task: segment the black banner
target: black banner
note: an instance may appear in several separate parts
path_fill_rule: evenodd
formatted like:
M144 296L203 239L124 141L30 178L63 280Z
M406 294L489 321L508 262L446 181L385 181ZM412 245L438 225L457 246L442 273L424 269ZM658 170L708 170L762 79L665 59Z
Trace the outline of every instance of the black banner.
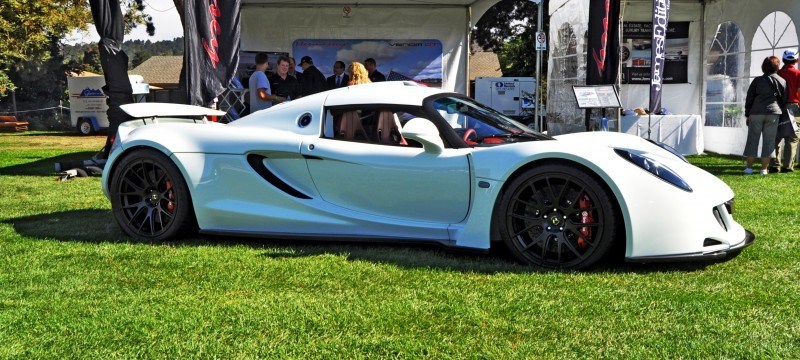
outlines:
M120 108L119 106L133 102L133 93L127 71L128 67L128 57L122 49L124 29L124 20L118 0L90 0L90 6L97 31L100 37L98 45L101 64L104 74L105 85L102 89L107 97L109 127L104 153L107 156L119 125L130 118Z
M652 54L650 86L650 108L651 113L658 113L661 109L661 101L663 78L665 74L664 70L667 28L669 20L669 14L670 0L654 0L653 5L652 36L652 45L651 50Z
M588 34L587 85L613 84L617 81L619 62L619 13L620 9L619 0L590 0L589 11Z
M207 106L211 104L214 98L220 94L226 89L236 70L238 64L240 31L240 0L185 0L185 7L184 37L185 41L184 72L186 78L187 98L189 104Z

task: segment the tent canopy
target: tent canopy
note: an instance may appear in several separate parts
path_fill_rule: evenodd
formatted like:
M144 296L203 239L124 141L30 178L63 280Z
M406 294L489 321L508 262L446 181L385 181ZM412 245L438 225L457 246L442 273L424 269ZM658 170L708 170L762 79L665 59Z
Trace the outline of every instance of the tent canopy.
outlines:
M389 40L434 39L442 42L442 89L466 93L468 85L468 62L470 29L490 7L500 0L445 0L423 1L371 0L365 2L349 3L338 0L242 0L241 50L248 51L292 52L292 44L299 39L332 39ZM379 70L388 72L381 68L380 54L366 55L377 59Z

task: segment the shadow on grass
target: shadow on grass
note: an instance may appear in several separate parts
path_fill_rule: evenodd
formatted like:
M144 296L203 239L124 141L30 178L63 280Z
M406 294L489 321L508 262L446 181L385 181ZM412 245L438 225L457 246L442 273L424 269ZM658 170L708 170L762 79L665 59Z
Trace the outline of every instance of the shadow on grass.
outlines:
M85 136L80 134L76 131L72 130L54 131L37 131L21 134L18 136L26 136L49 137L70 137L81 138L95 136L99 136L106 137L107 133L106 129L101 129L93 135Z
M137 244L157 246L243 246L264 251L259 256L280 259L303 258L326 255L345 256L348 261L363 261L393 265L411 269L426 268L449 271L488 273L526 273L549 272L530 268L515 262L512 255L501 245L488 252L480 252L447 248L434 244L380 243L333 240L290 240L284 239L197 235L178 240L161 242L136 240L125 235L117 225L110 210L75 210L10 219L4 222L12 225L17 233L26 237L48 239L66 242ZM710 263L640 264L631 264L614 261L587 271L591 273L641 273L664 272L691 272L704 269Z
M18 175L41 176L54 176L58 174L55 172L54 163L61 162L90 159L98 152L94 151L85 151L83 152L79 152L61 155L53 157L42 159L27 163L4 167L0 167L0 175Z

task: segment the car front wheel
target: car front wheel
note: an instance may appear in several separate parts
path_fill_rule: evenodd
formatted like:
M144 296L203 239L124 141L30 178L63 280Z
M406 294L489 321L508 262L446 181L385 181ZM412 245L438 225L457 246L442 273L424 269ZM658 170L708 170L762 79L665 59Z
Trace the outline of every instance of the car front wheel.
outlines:
M613 198L601 184L582 170L571 166L556 164L545 164L528 170L513 180L505 190L497 206L496 221L505 244L517 258L527 264L542 268L578 270L594 265L609 252L616 236L617 220Z
M178 168L166 155L156 150L145 149L135 151L121 159L115 169L110 188L113 215L123 231L132 237L143 240L158 241L169 239L186 232L194 230L194 215L187 185Z

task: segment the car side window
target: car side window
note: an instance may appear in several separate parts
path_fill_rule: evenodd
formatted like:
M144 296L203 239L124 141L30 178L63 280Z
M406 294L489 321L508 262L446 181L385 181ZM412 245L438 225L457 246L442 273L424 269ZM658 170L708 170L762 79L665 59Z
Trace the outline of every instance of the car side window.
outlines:
M404 138L401 131L402 127L400 116L407 117L408 114L387 108L380 108L376 109L342 109L330 110L326 112L326 119L323 136L337 140L359 142L393 146L408 146L408 142Z

